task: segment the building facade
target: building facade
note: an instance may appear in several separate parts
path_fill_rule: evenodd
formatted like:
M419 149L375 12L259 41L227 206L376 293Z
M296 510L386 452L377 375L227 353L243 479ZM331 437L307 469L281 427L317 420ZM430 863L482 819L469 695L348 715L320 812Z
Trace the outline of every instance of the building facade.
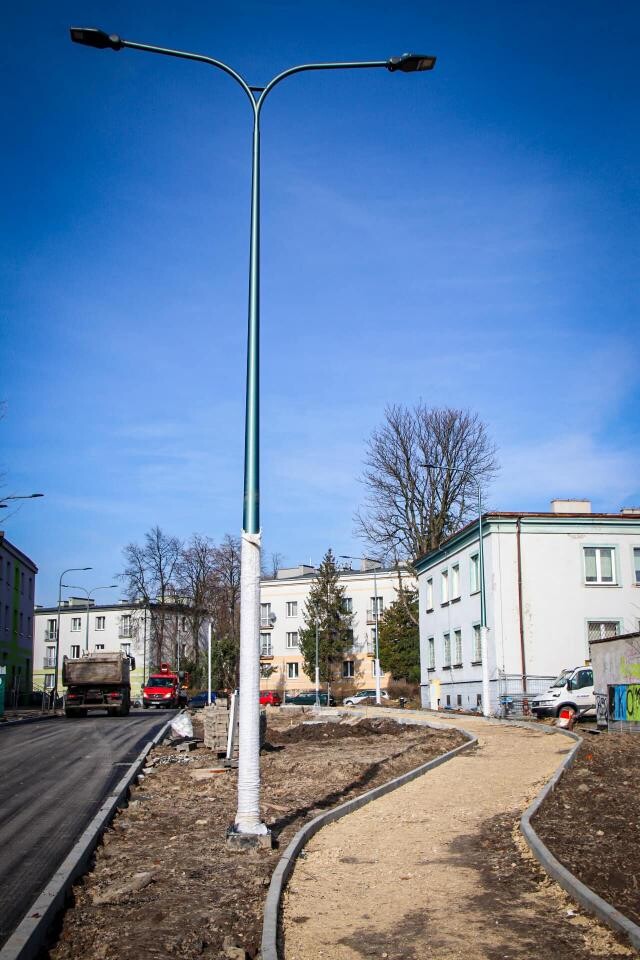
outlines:
M0 666L6 667L6 687L5 706L17 704L19 696L32 689L35 579L38 571L34 562L5 538L4 533L0 531Z
M305 627L304 610L309 591L317 575L316 568L309 566L280 569L275 578L261 580L260 642L261 646L261 689L277 690L283 696L314 688L316 675L309 676L304 673L299 641L300 630ZM352 614L353 645L343 658L338 681L334 686L342 691L375 688L376 604L379 620L387 607L396 600L399 582L396 570L383 570L370 564L369 569L355 570L344 570L339 573L339 584L344 589L345 611ZM407 589L415 589L415 581L403 576L403 586ZM386 687L390 679L389 675L381 673L381 687Z
M541 692L562 669L589 662L589 640L635 631L640 621L640 511L632 507L617 514L591 514L589 501L553 501L551 513L489 513L483 516L484 578L488 634L487 652L492 712L503 712L510 702ZM474 521L417 562L420 618L421 691L423 706L480 709L482 701L482 656L480 630L480 575L478 523Z

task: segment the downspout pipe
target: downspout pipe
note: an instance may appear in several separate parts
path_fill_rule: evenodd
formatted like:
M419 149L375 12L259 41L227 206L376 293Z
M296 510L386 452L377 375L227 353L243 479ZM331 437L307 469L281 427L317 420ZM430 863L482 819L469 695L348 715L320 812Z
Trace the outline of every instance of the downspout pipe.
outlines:
M526 657L524 627L523 610L523 588L522 565L521 526L522 517L517 517L516 523L517 572L518 586L518 611L520 643L521 665L523 687L523 691L527 693L527 678Z

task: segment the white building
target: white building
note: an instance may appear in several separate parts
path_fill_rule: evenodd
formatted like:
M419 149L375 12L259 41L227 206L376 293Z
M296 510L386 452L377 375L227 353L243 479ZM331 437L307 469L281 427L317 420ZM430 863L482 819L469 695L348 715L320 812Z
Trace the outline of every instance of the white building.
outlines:
M263 675L260 688L277 690L282 694L314 688L315 678L307 676L303 671L303 661L299 645L299 631L305 627L304 608L311 587L317 575L316 568L309 566L280 569L274 579L261 579L261 664ZM362 570L344 570L339 573L339 583L344 590L346 612L352 613L353 645L343 660L341 674L345 687L368 689L375 687L376 600L379 619L387 607L397 599L398 573L394 570L381 570L378 565L364 563ZM415 582L403 575L403 586L407 589L415 589ZM381 674L381 685L385 688L390 678L388 674Z
M490 513L483 515L483 532L488 662L492 711L540 691L562 668L575 666L588 661L590 639L635 631L640 623L640 508L627 508L616 514L593 514L589 501L554 500L551 513ZM478 521L474 521L417 561L419 591L422 704L432 706L472 709L482 705L482 670L480 635L480 583Z
M18 705L20 695L32 690L32 653L35 579L38 571L34 562L5 538L4 533L0 530L0 666L6 669L6 684L5 707Z

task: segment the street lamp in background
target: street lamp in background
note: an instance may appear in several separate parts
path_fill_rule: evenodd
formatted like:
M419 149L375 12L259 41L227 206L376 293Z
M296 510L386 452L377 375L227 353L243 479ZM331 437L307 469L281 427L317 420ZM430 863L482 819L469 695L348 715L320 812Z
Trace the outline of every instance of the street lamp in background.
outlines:
M376 686L376 704L381 705L380 663L379 656L379 615L378 604L377 581L377 569L374 565L373 569L374 583L374 610L375 632L375 656L374 663ZM340 559L358 560L367 561L378 564L382 567L383 563L380 558L364 557L360 558L348 555L340 555Z
M74 585L63 584L61 585L67 589L81 590L85 595L87 601L86 614L85 647L85 653L88 653L89 637L89 619L90 601L96 591L107 589L115 589L119 585L111 585L99 586L92 588L89 592L85 588Z
M70 32L72 42L99 49L130 49L204 63L219 69L235 80L247 96L253 116L247 367L246 384L243 526L241 544L241 598L238 804L233 833L258 836L267 834L267 829L260 819L259 801L260 779L259 756L260 553L261 539L259 512L259 297L260 275L259 253L260 231L260 115L265 99L279 82L297 73L320 70L385 68L391 72L413 73L431 70L435 64L435 57L412 53L379 61L333 62L297 65L281 72L264 86L252 86L235 70L221 61L204 55L130 41L95 28L71 27Z
M29 495L11 495L6 497L0 498L0 509L5 509L8 505L8 501L23 499L29 499L45 497L43 493L33 493Z
M477 477L464 468L437 465L425 463L421 465L428 469L458 473L466 477L476 485L478 502L478 529L479 543L478 558L480 589L480 624L482 675L482 702L483 714L486 718L491 715L490 700L490 686L488 656L488 630L486 620L486 599L484 569L482 499L482 491L480 482Z
M83 568L68 568L61 573L59 580L58 605L57 610L56 638L55 657L54 690L54 699L53 697L54 711L57 699L58 677L59 646L60 630L61 602L62 581L64 576L70 572L84 572L94 569L91 567L85 567Z

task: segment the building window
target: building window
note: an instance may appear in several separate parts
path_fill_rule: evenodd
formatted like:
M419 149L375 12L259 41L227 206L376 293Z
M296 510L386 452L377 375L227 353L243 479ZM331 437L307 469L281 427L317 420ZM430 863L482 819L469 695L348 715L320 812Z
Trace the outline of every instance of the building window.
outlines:
M80 644L74 644L70 646L70 657L73 659L80 659Z
M299 664L296 662L288 662L287 665L287 675L288 679L299 679Z
M460 597L460 575L459 564L454 564L451 569L451 596L452 600L459 599Z
M103 644L95 644L95 649L96 651L100 651L105 649L105 645Z
M441 572L441 604L445 604L449 602L449 578L448 571L446 570Z
M342 611L346 614L353 614L353 601L351 597L342 597Z
M132 618L131 614L123 614L120 618L119 638L132 638Z
M106 617L102 615L103 616L95 616L95 630L99 630L101 631L105 629Z
M457 694L457 704L460 708L462 705L462 696L461 694Z
M429 578L426 583L426 608L428 612L433 610L433 579Z
M475 554L470 557L470 593L475 593L480 591L480 579L479 554Z
M588 641L596 640L614 637L620 633L620 625L618 621L588 621Z
M260 623L261 627L272 627L271 612L271 603L260 603Z
M71 631L76 632L81 630L81 617L71 617Z
M633 551L634 577L634 582L636 585L640 585L640 548L634 548Z
M272 649L271 636L269 632L264 632L260 634L260 655L263 657L272 656Z
M287 649L297 649L298 645L299 636L298 638L298 632L286 632L286 645Z
M24 594L24 589L25 575L23 571L22 571L20 575L20 590L21 594Z
M353 648L355 643L355 639L354 632L352 628L348 628L346 632L347 640L348 640L349 648Z
M345 679L351 679L355 676L354 669L354 660L348 660L343 662L342 667L342 677Z
M131 642L125 642L120 644L121 649L121 653L128 657L131 655Z
M298 613L298 605L297 601L290 601L286 603L286 617L297 617Z
M454 662L457 666L462 664L462 634L461 630L454 630L454 649L455 657Z
M602 584L616 584L615 558L615 550L611 547L584 547L584 559L585 583Z
M52 691L54 687L54 673L44 674L44 689L48 691Z
M51 618L47 620L47 626L45 632L45 640L55 640L57 635L57 622L55 618Z
M443 667L446 668L450 667L451 663L451 649L450 634L445 632L443 639Z
M45 656L43 666L45 668L51 668L55 667L56 663L56 646L47 646L45 649Z
M451 706L451 697L448 693L446 696L446 704L447 706Z
M427 639L427 655L428 669L432 670L435 669L435 641L433 637Z
M482 705L482 694L478 693L477 695L476 693L476 703L477 707L481 707Z
M479 624L477 624L473 626L473 640L472 661L476 663L481 662L482 658L481 628Z

